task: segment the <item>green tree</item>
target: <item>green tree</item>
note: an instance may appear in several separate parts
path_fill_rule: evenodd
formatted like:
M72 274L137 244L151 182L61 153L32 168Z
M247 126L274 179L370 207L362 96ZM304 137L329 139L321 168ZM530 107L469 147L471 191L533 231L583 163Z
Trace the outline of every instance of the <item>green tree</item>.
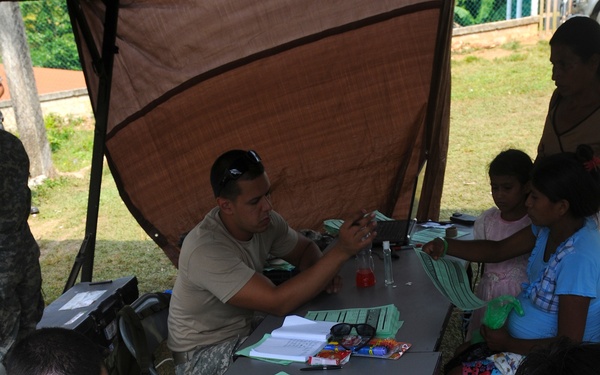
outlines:
M81 70L77 47L75 42L67 8L66 1L62 0L48 0L44 1L33 1L21 2L20 5L29 45L32 62L34 66L77 70Z
M504 20L506 17L506 12L507 0L456 0L454 21L462 26L466 26Z

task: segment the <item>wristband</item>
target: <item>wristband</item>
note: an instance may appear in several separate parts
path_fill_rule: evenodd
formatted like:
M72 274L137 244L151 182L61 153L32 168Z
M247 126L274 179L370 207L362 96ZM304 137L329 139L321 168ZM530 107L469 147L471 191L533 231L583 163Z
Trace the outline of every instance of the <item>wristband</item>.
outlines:
M441 257L445 257L446 253L447 255L448 247L448 243L444 237L436 237L439 239L443 242L444 246L444 250L441 256Z

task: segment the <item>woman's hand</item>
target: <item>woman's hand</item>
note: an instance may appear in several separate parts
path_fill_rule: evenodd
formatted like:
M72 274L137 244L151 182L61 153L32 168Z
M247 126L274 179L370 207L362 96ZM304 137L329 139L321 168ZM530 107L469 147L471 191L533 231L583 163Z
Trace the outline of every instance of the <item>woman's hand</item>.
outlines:
M482 324L480 330L482 336L490 349L498 352L505 351L511 351L509 348L512 337L504 327L497 329L493 329L486 326Z
M429 255L435 260L437 260L442 257L444 256L445 246L445 245L441 238L437 238L427 243L422 247L422 251L423 251Z

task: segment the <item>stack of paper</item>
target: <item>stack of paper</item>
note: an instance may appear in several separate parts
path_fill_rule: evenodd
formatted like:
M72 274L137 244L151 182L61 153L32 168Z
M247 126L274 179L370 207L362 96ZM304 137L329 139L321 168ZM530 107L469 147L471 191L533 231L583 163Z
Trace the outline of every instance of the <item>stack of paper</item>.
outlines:
M343 220L339 219L329 219L324 221L324 229L328 234L336 236L339 232L339 229L344 222ZM379 211L375 211L375 221L388 221L393 219L386 216Z
M388 305L371 307L367 308L354 308L334 310L326 310L310 311L306 314L305 318L317 321L338 322L342 322L354 324L363 323L370 324L376 328L376 337L385 338L394 337L403 323L400 319L400 312L393 303ZM375 321L374 323L369 317L371 311L378 311Z
M425 271L438 290L451 302L457 307L463 310L474 310L485 306L486 302L478 298L472 291L470 283L466 273L465 266L459 262L450 258L441 258L434 260L426 253L415 248L415 252L419 258Z
M272 332L270 336L265 335L265 338L249 351L250 356L254 357L294 361L305 362L324 348L330 336L330 329L337 322L317 322L294 315L286 317L282 326Z

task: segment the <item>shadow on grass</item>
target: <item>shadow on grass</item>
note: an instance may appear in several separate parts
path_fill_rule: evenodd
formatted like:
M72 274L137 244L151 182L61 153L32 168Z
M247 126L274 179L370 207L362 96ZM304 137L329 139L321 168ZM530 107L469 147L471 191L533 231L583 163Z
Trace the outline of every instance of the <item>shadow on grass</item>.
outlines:
M159 247L152 240L132 241L117 241L97 240L94 253L93 281L109 280L132 275L137 277L140 294L148 292L161 291L172 288L177 270ZM46 304L50 303L61 295L73 266L82 242L77 240L67 240L59 241L38 239L41 252L40 261L42 271L44 296ZM81 272L76 280L80 280Z

